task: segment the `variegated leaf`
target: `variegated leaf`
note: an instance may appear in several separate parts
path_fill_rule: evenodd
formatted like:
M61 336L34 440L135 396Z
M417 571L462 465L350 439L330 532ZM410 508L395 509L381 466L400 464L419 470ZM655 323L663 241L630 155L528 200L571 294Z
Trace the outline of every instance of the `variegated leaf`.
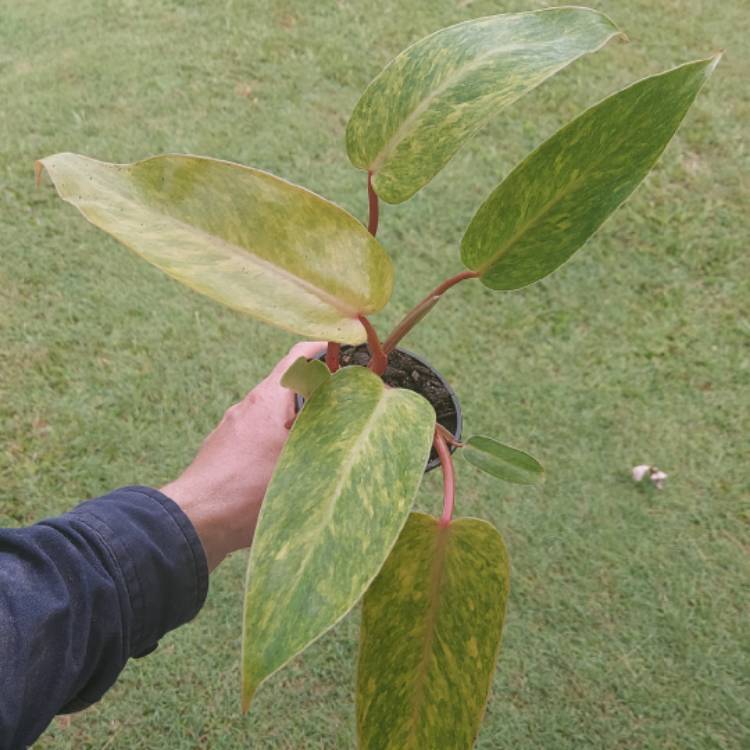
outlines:
M398 55L372 82L357 103L347 127L346 140L349 157L354 165L373 173L373 184L379 196L388 203L398 203L407 199L434 177L464 142L494 114L518 99L580 56L597 50L619 32L611 20L601 13L587 8L562 7L524 13L499 15L467 21L441 30L417 42Z
M381 379L363 367L345 367L317 389L298 416L268 488L249 559L244 614L242 681L243 708L247 708L258 685L343 617L360 598L384 562L406 520L429 454L435 422L435 411L425 399L411 391L385 387Z
M330 378L331 373L322 361L315 359L309 360L304 357L299 357L284 374L281 379L281 385L302 395L304 399L309 399L313 392Z
M357 683L357 724L361 750L416 750L437 749L464 750L472 747L478 733L497 659L509 588L509 569L506 551L499 533L491 524L479 519L457 519L445 526L438 519L413 512L383 568L364 597Z
M644 79L605 99L562 128L514 169L478 210L462 239L461 256L466 266L479 272L483 283L493 289L517 289L541 279L566 261L634 190L647 174L671 139L703 84L718 63L718 56L685 64L667 72Z
M358 315L379 311L389 299L393 282L392 264L381 246L354 217L316 194L260 170L204 157L172 155L156 157L131 164L111 164L64 152L44 159L38 165L47 171L62 198L78 208L89 221L115 237L146 260L188 286L224 304L306 337L356 344L367 339Z
M505 481L518 484L536 484L544 481L544 470L540 463L529 454L501 443L491 438L483 436L472 436L465 443L461 452L470 463L489 474Z

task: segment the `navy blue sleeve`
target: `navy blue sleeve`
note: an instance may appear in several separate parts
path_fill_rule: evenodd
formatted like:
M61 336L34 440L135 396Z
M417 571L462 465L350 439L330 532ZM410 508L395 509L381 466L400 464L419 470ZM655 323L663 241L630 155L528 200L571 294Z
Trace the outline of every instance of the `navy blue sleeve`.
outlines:
M35 741L56 714L80 710L98 701L114 682L128 660L152 651L163 634L193 618L204 604L208 585L208 569L202 546L193 525L174 502L156 490L145 487L127 487L82 504L70 512L23 529L0 529L0 748L23 748Z

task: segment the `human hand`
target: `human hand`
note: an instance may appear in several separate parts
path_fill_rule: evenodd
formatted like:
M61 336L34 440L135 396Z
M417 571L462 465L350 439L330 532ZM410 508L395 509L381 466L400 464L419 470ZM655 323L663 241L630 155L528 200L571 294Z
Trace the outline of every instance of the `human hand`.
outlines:
M281 376L299 356L314 357L325 347L324 342L302 342L295 345L266 378L246 395L244 399L227 410L218 426L208 435L193 461L179 478L161 488L187 515L200 537L211 572L231 552L251 544L265 491L288 435L287 423L294 417L294 393L280 385Z

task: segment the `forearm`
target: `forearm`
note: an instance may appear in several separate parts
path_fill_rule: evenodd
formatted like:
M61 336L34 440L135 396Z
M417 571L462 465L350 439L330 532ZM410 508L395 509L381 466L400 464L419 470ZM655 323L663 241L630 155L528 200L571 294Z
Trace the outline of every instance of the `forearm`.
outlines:
M102 498L82 504L69 513L24 529L0 530L0 747L16 748L32 743L57 712L78 710L98 700L113 683L129 658L149 652L164 633L193 618L203 604L207 590L208 570L202 547L193 525L173 501L153 489L136 487L120 489Z
M228 554L251 544L266 487L288 434L287 425L294 415L292 393L279 385L282 375L298 356L315 356L324 345L319 341L297 344L247 396L229 409L186 470L160 492L142 487L126 488L81 505L72 512L25 529L0 530L0 749L22 747L34 741L56 713L78 710L98 700L113 683L129 657L147 654L163 634L194 617L206 597L208 573Z

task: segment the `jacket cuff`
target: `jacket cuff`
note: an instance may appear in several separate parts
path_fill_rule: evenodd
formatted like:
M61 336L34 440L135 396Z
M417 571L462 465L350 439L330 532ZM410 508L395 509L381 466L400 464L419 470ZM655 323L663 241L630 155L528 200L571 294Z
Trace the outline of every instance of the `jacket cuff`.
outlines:
M122 574L131 608L128 655L136 657L145 655L154 649L165 633L194 618L205 602L208 588L208 569L205 554L196 530L181 509L169 498L157 490L141 486L129 486L114 491L102 497L80 504L70 514L94 529L109 550Z

